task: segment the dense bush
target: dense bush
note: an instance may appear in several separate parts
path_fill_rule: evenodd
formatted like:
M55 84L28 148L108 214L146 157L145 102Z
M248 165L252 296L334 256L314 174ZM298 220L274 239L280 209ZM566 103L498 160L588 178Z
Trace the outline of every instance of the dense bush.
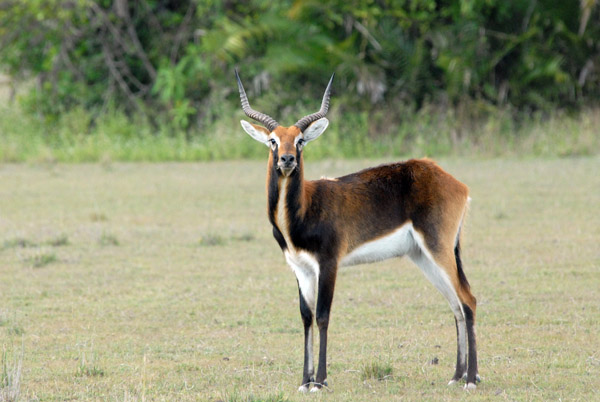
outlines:
M179 1L157 0L4 0L0 6L0 65L15 79L26 82L35 81L21 101L27 111L41 116L46 123L57 121L63 113L80 108L90 113L89 123L92 127L97 116L116 109L150 122L155 127L170 127L173 133L196 132L239 109L233 71L236 66L241 71L254 107L277 117L284 124L292 124L300 114L316 108L329 75L336 71L335 94L339 112L346 116L364 112L372 135L383 133L401 120L399 110L410 113L433 104L469 120L497 106L519 111L548 110L558 107L576 107L600 99L600 8L595 0L568 1L538 0L436 0L315 0Z

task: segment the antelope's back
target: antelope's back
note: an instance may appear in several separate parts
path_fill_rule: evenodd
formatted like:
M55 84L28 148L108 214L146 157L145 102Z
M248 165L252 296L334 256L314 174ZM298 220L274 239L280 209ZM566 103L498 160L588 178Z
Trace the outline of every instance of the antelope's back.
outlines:
M350 235L349 242L359 244L385 235L410 222L417 230L423 234L431 251L438 251L440 244L445 238L456 235L468 201L468 187L453 177L434 162L428 159L415 159L402 162L382 165L333 179L328 179L311 182L311 198L315 200L327 200L327 205L313 205L312 214L328 214L327 218L336 215L333 220L344 226L344 231Z

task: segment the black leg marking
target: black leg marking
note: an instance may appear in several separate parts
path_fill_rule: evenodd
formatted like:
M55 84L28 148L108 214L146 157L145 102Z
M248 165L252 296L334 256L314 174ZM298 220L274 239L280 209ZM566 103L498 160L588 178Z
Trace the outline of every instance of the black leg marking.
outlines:
M451 380L451 383L458 382L462 379L465 374L467 369L466 362L463 357L465 351L461 349L463 349L463 345L461 345L459 331L459 322L455 317L455 321L457 333L457 354L456 369L454 374Z
M459 278L461 285L467 289L470 289L470 286L463 269L460 254L460 243L457 239L456 245L454 249L455 258L457 266L457 270Z
M467 388L471 384L475 385L478 377L477 355L476 346L476 338L474 326L474 318L472 310L466 305L463 305L464 312L465 312L467 329L468 341L468 359L467 384Z
M299 299L300 311L304 327L304 335L305 339L304 346L304 356L303 377L301 387L305 387L307 391L310 384L314 382L314 371L313 348L313 336L312 332L313 328L313 314L306 302L299 287Z
M321 264L322 269L320 273L318 295L316 316L316 320L319 330L320 339L319 352L319 361L316 379L315 387L320 388L326 384L327 374L327 334L331 307L333 298L335 282L335 267L328 266Z

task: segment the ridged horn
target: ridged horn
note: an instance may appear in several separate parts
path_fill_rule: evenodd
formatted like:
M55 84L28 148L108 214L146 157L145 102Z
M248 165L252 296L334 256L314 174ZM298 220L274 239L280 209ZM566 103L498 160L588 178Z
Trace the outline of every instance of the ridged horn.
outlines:
M330 98L331 87L335 74L333 73L326 88L323 98L320 110L317 112L304 117L293 125L297 127L303 132L310 124L319 119L325 117L326 114L329 108L329 104Z
M237 69L235 69L235 73L237 81L241 102L242 108L246 115L251 118L265 125L267 129L271 132L280 125L273 118L263 113L257 111L251 108L245 91L239 76Z

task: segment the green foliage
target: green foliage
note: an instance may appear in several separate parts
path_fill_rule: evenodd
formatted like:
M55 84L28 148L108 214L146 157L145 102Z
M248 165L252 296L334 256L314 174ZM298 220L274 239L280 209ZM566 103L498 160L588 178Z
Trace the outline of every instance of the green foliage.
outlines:
M181 131L209 125L231 111L223 103L238 105L232 75L234 65L240 66L254 104L278 116L297 115L320 96L326 77L333 71L337 72L336 92L345 96L344 108L372 111L402 103L421 108L427 101L460 103L466 99L481 99L492 104L534 109L568 105L574 106L600 97L600 74L592 67L600 63L600 50L596 38L600 37L599 10L596 0L578 2L477 0L440 3L433 0L407 0L376 2L369 0L342 1L288 0L274 3L261 0L222 3L212 0L204 0L164 3L145 0L137 2L88 0L10 1L0 9L0 64L14 79L37 80L21 101L28 112L42 115L47 122L54 122L64 112L81 107L93 113L88 126L111 105L146 117L154 124Z
M600 123L600 108L583 109L579 112L556 111L550 114L540 111L514 119L513 107L496 108L483 101L466 101L453 108L427 103L418 109L411 107L384 108L370 112L365 111L353 113L334 106L329 114L331 123L326 133L306 149L305 158L309 161L327 158L353 158L376 157L396 158L453 155L464 156L533 155L554 156L595 155L600 153L600 138L597 134L597 128ZM90 118L90 113L80 108L63 115L53 127L43 126L33 118L16 109L0 109L0 162L68 163L99 162L109 167L112 161L198 161L243 159L265 159L268 151L245 134L239 125L240 113L231 106L229 115L205 128L206 135L192 134L188 136L180 131L172 131L165 127L155 130L147 120L130 118L123 112L111 111L104 115L84 134L80 130ZM37 245L27 243L28 239L12 239L0 244L0 248L29 247ZM108 219L100 215L90 218L102 221ZM301 112L311 113L309 108L300 108ZM399 117L403 121L399 124L394 123Z
M600 100L600 7L595 0L576 2L475 0L440 3L433 0L346 1L288 0L273 3L261 0L223 2L208 0L173 2L106 0L11 0L0 6L0 66L19 89L18 104L0 111L0 160L10 162L26 160L68 162L126 160L205 160L264 157L264 151L242 136L238 121L242 117L232 69L239 68L254 108L274 116L282 125L290 125L300 117L316 110L329 74L336 72L330 130L310 153L313 158L328 156L367 157L376 155L447 154L462 150L513 150L527 142L532 153L566 155L598 152L598 143L585 134L581 143L555 135L562 149L533 139L520 137L538 129L527 127L552 125L556 109L571 122L579 118L568 113Z

